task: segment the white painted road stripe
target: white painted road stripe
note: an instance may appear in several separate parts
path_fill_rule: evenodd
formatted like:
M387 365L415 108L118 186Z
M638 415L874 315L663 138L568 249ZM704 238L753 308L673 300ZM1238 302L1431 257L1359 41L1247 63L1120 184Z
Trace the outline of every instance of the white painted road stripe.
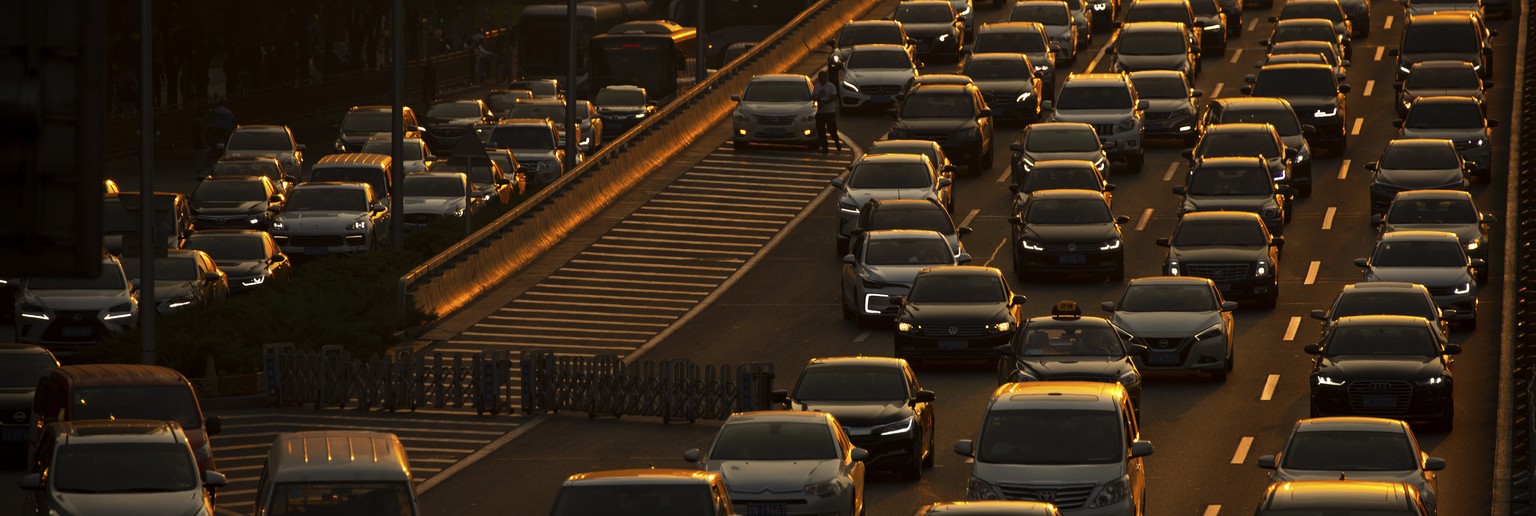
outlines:
M605 241L624 241L647 242L670 244L676 244L679 251L688 251L693 249L687 246L695 246L704 245L711 246L732 247L749 248L753 249L760 248L762 244L752 243L741 243L711 242L695 240L676 240L656 238L648 238L617 236L609 236L601 238Z
M589 294L582 294L536 291L531 291L524 294L531 295L581 299L586 301L587 305L594 303L607 303L611 304L615 301L637 301L647 303L672 303L690 305L696 304L695 300L630 296L612 296L608 295L596 296ZM653 304L645 306L625 306L626 308L641 309L657 309ZM529 300L526 302L539 302L541 301ZM520 298L514 301L523 300Z
M1333 223L1338 208L1331 206L1326 210L1324 219L1322 223L1321 229L1326 231L1332 229Z
M1254 438L1249 436L1242 437L1234 454L1231 460L1231 464L1237 465L1242 464L1246 461L1246 457L1253 442Z
M1385 51L1385 47L1378 47L1378 48L1375 54L1374 61L1381 61Z
M713 222L723 222L753 224L766 225L778 225L782 224L781 222L764 220L717 217L702 218L702 221ZM701 221L701 217L657 214L651 213L644 213L637 211L630 216L635 217L651 217L667 219L673 219ZM720 228L719 226L703 226L705 227Z
M544 326L512 325L488 323L477 323L472 327L477 328L495 330L519 330L565 332L626 335L653 335L655 331L613 330L605 330L582 328L566 326ZM508 334L488 333L492 335L501 335L512 336Z
M1177 161L1170 163L1163 177L1163 181L1171 181L1174 174L1178 168L1179 164Z
M754 254L754 252L696 249L681 250L672 248L641 246L630 246L599 243L595 243L590 246L596 248L626 249L668 252L717 254L747 256Z
M1150 219L1154 210L1153 208L1146 208L1142 214L1142 215L1136 226L1136 231L1140 231L1144 230Z
M1294 341L1298 329L1302 319L1298 316L1292 316L1288 323L1287 329L1283 337L1283 341Z
M449 344L464 344L537 347L541 346L591 350L609 350L632 351L634 346L600 346L567 344L522 342L513 342L506 340L493 341L475 340L451 339ZM461 334L467 336L507 339L514 337L520 340L539 339L573 340L587 342L593 341L592 337L586 336L581 337L567 336L535 336L482 332L472 332L466 331ZM646 339L603 339L607 341L625 343L644 343Z
M1008 167L1004 167L996 181L998 183L1002 183L1006 182L1010 180L1012 175L1012 167L1011 163Z
M739 174L731 174L713 173L692 171L685 174L684 177L703 177L733 179L739 178L768 179L791 183L807 183L820 186L828 183L827 176L830 174L819 174L820 177L803 178L781 177L771 177L758 174L749 175Z
M655 200L662 200L661 197L677 197L711 199L720 199L734 202L743 199L748 199L760 202L775 202L786 203L796 205L795 209L801 209L797 206L804 202L799 199L786 199L762 198L759 191L759 195L745 195L741 196L729 195L715 195L674 192L669 190L657 193ZM667 201L670 202L680 202L678 201Z
M548 300L537 300L531 299L525 300L520 298L512 301L514 303L536 303L541 306L548 305L591 307L595 304L589 301L577 302L572 302ZM687 308L669 307L662 307L646 305L621 305L609 304L606 306L613 306L627 310L642 310L681 312L689 310ZM555 294L546 294L546 295L566 297L565 296L588 299L592 296L582 296ZM626 298L631 300L651 301L647 299L634 298ZM617 299L609 295L607 299ZM538 295L541 293L529 293L534 295Z
M1384 21L1383 29L1389 29L1392 27L1394 20L1394 16L1388 15Z
M1215 98L1219 98L1225 84L1219 81L1214 87L1211 93L1210 97L1214 99Z
M961 220L960 226L969 226L981 210L979 209L972 209L962 221Z
M718 225L691 224L685 223L673 223L653 221L643 221L627 219L620 222L621 225L644 226L687 227L685 228L699 228L715 230L723 229L723 227ZM767 228L729 227L734 231L752 231L773 233L777 233L779 229Z
M1113 47L1117 39L1118 30L1101 48L1088 65L1086 72L1091 73L1096 69L1099 63L1106 54L1107 50Z
M1368 96L1372 95L1375 83L1375 80L1368 80L1364 89L1364 95Z
M870 337L872 333L871 330L864 330L852 341L856 343L861 343Z
M1248 30L1250 31L1255 29L1259 21L1258 17L1253 19L1251 20L1247 29Z
M1242 48L1237 48L1228 63L1237 64L1242 54L1243 50Z
M1270 374L1267 378L1266 382L1260 397L1260 401L1271 401L1278 383L1280 376L1279 374Z
M1359 117L1354 120L1353 126L1351 131L1351 135L1359 135L1361 131L1365 117Z
M691 183L712 184L734 186L751 186L767 188L778 188L804 190L818 192L826 187L820 184L813 186L808 185L804 186L775 183L748 181L729 181L698 179L685 175L675 181L679 183ZM821 181L815 181L815 183L824 183Z
M1207 506L1201 516L1217 516L1220 512L1222 506L1218 504L1215 504Z
M1320 261L1311 261L1304 281L1304 285L1310 285L1314 284L1320 267Z
M605 286L592 286L557 284L541 284L535 287L539 290L529 292L545 293L546 290L591 290L601 292L630 292L643 294L649 293L684 296L703 296L708 294L709 290L701 291L663 290L654 288L644 289L636 289ZM608 296L598 294L599 298Z
M1339 172L1336 179L1342 180L1346 179L1351 162L1351 159L1342 159Z
M671 320L676 318L672 316L647 314L620 314L609 312L574 310L562 310L546 309L524 308L501 308L497 312L520 313L541 313L586 316L608 316L628 318L656 319ZM507 316L492 315L487 317L493 319Z

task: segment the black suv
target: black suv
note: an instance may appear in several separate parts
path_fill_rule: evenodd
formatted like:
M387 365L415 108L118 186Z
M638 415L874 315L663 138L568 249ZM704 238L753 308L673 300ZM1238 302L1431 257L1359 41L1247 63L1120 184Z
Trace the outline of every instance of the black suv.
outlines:
M1334 70L1326 64L1311 64L1289 63L1268 65L1259 69L1258 73L1247 76L1245 80L1251 85L1242 86L1242 93L1253 96L1282 98L1289 102L1299 120L1316 128L1309 138L1314 144L1327 146L1338 154L1342 154L1347 148L1348 133L1346 93L1350 91L1349 85L1338 83Z
M1139 173L1144 163L1144 111L1150 107L1150 101L1140 100L1127 74L1074 74L1068 76L1058 93L1058 100L1045 106L1050 110L1049 120L1055 122L1079 122L1091 124L1100 140L1115 145L1105 148L1111 159L1125 162L1130 172Z
M965 17L956 12L948 0L907 0L898 3L891 18L900 23L907 36L914 42L914 53L918 58L927 59L940 55L953 58L961 57L966 33L963 21ZM885 43L902 43L881 41Z
M1366 163L1364 168L1372 174L1370 193L1370 213L1374 216L1384 214L1400 192L1437 189L1466 191L1468 184L1468 166L1460 157L1449 140L1436 139L1401 138L1389 142L1379 161Z
M1317 356L1310 377L1310 416L1315 418L1332 415L1375 416L1406 420L1432 420L1437 427L1451 429L1454 414L1452 366L1451 356L1462 352L1461 346L1447 342L1438 328L1424 318L1386 315L1345 317L1337 320L1323 342L1305 346L1306 353Z
M940 144L945 154L952 159L965 162L970 172L974 174L980 173L990 167L993 161L994 124L992 114L978 88L974 86L946 85L918 85L901 99L900 105L894 109L897 119L889 134L892 139L909 138L931 140Z
M197 230L217 228L248 229L267 229L274 214L282 210L285 197L265 176L221 177L201 181L190 197L190 205L193 216L193 225Z
M1289 221L1291 188L1276 185L1258 156L1211 158L1197 162L1186 178L1185 184L1171 187L1174 194L1183 196L1179 212L1181 216L1190 213L1218 211L1235 211L1255 213L1261 217L1271 234L1278 235L1283 233L1284 224Z
M1010 219L1013 228L1011 236L1014 271L1022 282L1044 274L1082 272L1108 275L1111 282L1124 281L1125 254L1120 225L1129 222L1128 216L1114 216L1103 193L1093 190L1041 190L1033 193Z
M829 70L838 70L851 54L854 45L873 44L888 44L909 46L915 43L904 30L901 22L893 20L855 20L846 23L838 32L836 36L827 40L827 45L832 49L828 57L827 66Z
M771 393L774 402L787 405L789 409L827 412L834 416L854 445L869 452L869 458L864 462L872 467L895 469L906 480L920 480L924 469L934 465L935 415L931 406L936 397L933 391L923 390L906 360L877 357L833 357L812 359L806 365L792 390L778 390Z
M1414 64L1435 59L1470 62L1483 80L1492 79L1493 49L1490 40L1497 32L1487 28L1479 15L1467 12L1445 12L1440 13L1409 16L1403 28L1399 48L1389 50L1388 54L1397 57L1397 81L1403 81L1412 72Z
M999 120L1018 120L1028 124L1038 120L1044 86L1028 57L1023 54L992 53L970 56L962 64L961 73L969 77L984 95L987 106L993 110L994 117Z
M477 98L469 100L451 100L435 102L427 111L423 119L426 130L423 137L429 147L440 153L451 152L461 138L467 135L474 137L474 126L494 123L496 119L489 106Z
M1009 341L1017 329L1025 296L1014 294L999 269L979 266L938 266L921 270L914 279L908 296L891 298L891 303L899 306L894 341L894 356L898 358L988 359L994 356L994 347Z
M1312 152L1305 135L1315 132L1315 127L1300 122L1289 102L1283 99L1264 97L1238 97L1211 100L1200 120L1197 131L1203 134L1211 127L1229 123L1258 123L1272 126L1286 147L1287 156L1291 156L1291 170L1294 187L1310 189L1310 180L1312 176Z
M1266 307L1274 307L1279 295L1278 263L1283 237L1272 237L1258 214L1239 212L1198 212L1188 214L1181 218L1171 238L1158 238L1157 245L1169 248L1164 263L1164 273L1171 276L1191 276L1208 278L1215 282L1224 299L1239 301L1256 301Z
M1433 138L1450 140L1466 163L1471 175L1487 180L1491 178L1492 150L1492 129L1498 126L1497 120L1487 118L1477 100L1470 97L1440 96L1420 97L1407 111L1402 120L1394 121L1394 126L1399 128L1397 138Z
M1454 310L1439 308L1427 288L1422 285L1402 282L1365 282L1345 285L1327 310L1312 310L1309 314L1311 318L1321 321L1321 334L1326 336L1333 324L1341 318L1365 315L1392 315L1425 318L1444 335L1448 335L1447 312L1454 315Z
M1167 71L1142 71L1130 73L1130 78L1140 98L1149 102L1149 107L1144 112L1146 138L1165 137L1181 139L1186 145L1195 141L1198 136L1196 129L1198 118L1195 100L1205 95L1203 91L1192 89L1186 76L1177 72Z
M1053 123L1038 123L1027 125L1021 133L1019 140L1010 144L1012 185L1021 185L1023 175L1028 173L1038 162L1057 160L1082 160L1090 162L1103 175L1108 176L1110 164L1104 149L1113 147L1114 143L1101 143L1092 125L1082 123L1057 122Z
M1207 159L1222 157L1260 157L1264 159L1271 176L1278 184L1294 187L1301 196L1309 196L1313 188L1310 174L1304 178L1295 176L1291 167L1296 153L1286 147L1272 125L1251 123L1214 124L1206 129L1193 149L1183 151L1184 157L1190 161L1192 167Z

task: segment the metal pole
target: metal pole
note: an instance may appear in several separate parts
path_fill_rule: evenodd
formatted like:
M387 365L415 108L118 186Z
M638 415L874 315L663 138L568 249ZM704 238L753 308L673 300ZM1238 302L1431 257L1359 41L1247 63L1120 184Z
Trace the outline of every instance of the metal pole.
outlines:
M154 154L154 133L152 44L152 0L141 0L140 48L141 58L140 68L141 152L140 203L140 288L138 294L139 331L141 344L141 363L151 365L156 363L155 321L158 305L156 301L154 283L155 237Z
M697 54L696 59L696 84L701 84L705 81L707 74L707 63L709 47L709 39L706 34L707 17L706 12L706 0L694 0L697 8L696 21Z
M567 17L568 36L567 41L567 70L565 134L566 138L564 166L564 173L568 173L575 168L575 160L578 150L578 140L576 120L575 99L578 61L576 50L578 42L577 4L576 0L568 0Z
M403 114L405 82L404 36L405 17L404 0L394 0L393 64L392 141L391 145L393 188L391 202L389 222L392 244L396 249L402 249L404 241L403 213L404 209L404 184L403 153L404 125Z

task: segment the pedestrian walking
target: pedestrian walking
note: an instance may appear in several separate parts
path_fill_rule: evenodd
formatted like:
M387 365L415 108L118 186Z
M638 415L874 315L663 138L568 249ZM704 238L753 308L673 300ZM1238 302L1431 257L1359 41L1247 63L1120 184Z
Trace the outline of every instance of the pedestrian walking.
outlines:
M828 138L834 143L838 151L842 151L842 144L838 134L836 120L839 97L837 85L828 79L827 71L820 71L817 76L817 81L813 93L818 105L815 117L816 132L819 146L822 153L828 153Z

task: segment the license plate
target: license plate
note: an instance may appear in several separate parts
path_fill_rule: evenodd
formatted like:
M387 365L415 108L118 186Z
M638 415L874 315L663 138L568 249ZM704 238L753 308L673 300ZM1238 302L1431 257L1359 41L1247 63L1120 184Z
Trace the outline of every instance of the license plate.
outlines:
M90 327L76 326L63 327L61 333L63 337L89 337L92 335L92 331Z
M769 136L784 136L788 134L786 130L781 128L770 128L763 130L763 134Z
M305 247L304 250L304 254L309 255L324 255L329 253L329 249L325 247Z
M1160 365L1175 365L1179 364L1178 354L1175 352L1152 352L1147 355L1147 361L1149 364Z
M1396 408L1397 401L1395 396L1385 395L1376 395L1374 396L1365 396L1363 400L1363 405L1368 408Z
M786 516L788 512L786 504L763 504L761 505L747 505L745 515L748 516Z
M23 428L24 429L7 429L3 431L3 434L0 434L0 440L7 442L13 442L26 441L28 436L28 430Z
M1082 264L1086 263L1086 257L1083 255L1072 255L1061 255L1058 257L1059 263L1066 264Z
M963 340L940 340L938 343L938 349L943 350L963 350L967 348L968 341Z

